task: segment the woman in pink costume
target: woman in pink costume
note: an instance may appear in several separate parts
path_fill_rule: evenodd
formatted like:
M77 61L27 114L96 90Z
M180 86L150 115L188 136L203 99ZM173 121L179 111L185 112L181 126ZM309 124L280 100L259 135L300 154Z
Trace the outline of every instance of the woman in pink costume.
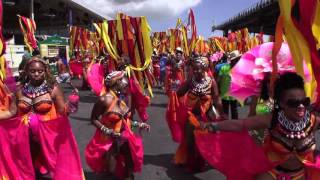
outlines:
M131 130L132 127L137 127L149 130L150 126L145 123L141 123L136 121L132 121L130 110L125 99L129 86L129 82L123 71L114 71L106 76L105 81L106 87L109 91L104 95L100 96L99 100L95 104L92 111L91 120L92 122L97 128L95 135L87 146L85 152L86 160L89 166L96 172L108 172L113 174L120 179L133 179L133 172L137 172L141 171L143 160L143 150L142 139L134 134Z
M304 88L304 81L300 76L294 73L285 73L276 81L274 91L274 108L271 113L247 118L248 119L234 121L230 120L219 122L205 123L200 126L206 129L210 132L225 131L241 131L259 129L269 129L262 146L263 151L259 151L256 147L252 145L252 141L247 141L247 137L240 133L236 133L222 132L215 134L207 135L207 138L215 140L219 139L222 140L224 136L228 136L231 141L219 142L214 145L204 144L199 146L211 146L211 153L219 154L220 157L210 158L209 163L225 174L230 179L239 179L240 176L246 179L254 179L265 180L269 179L300 180L304 179L311 180L315 180L320 179L320 158L316 150L315 133L319 126L320 120L319 116L310 111L310 100L306 95ZM232 151L220 147L238 148L238 151ZM236 142L232 138L236 138L242 145L235 147ZM204 134L199 134L198 139L205 139ZM231 162L227 162L225 158L233 158L235 159ZM209 157L208 153L202 152L203 155ZM246 148L247 152L243 153L242 148ZM250 149L245 147L252 147Z
M70 101L65 102L63 93L55 82L50 72L48 64L39 57L32 57L25 66L25 73L21 85L18 89L17 93L18 107L18 113L28 125L30 129L30 137L31 150L34 167L41 176L48 176L54 179L70 179L79 180L84 178L77 145L70 126L68 118L71 108L74 109Z

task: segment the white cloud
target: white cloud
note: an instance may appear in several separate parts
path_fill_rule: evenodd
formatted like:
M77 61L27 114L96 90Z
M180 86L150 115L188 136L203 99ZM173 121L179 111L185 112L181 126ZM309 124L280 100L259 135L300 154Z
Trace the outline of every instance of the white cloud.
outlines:
M106 17L112 17L114 18L117 12L122 12L128 15L133 16L145 16L151 20L165 20L176 17L184 11L197 5L202 1L200 0L89 0L72 0L74 1Z

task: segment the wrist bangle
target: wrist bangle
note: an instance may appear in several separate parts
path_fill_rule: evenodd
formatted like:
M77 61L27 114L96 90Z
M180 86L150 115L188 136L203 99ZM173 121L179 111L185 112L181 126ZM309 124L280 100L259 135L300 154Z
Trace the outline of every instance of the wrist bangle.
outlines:
M132 121L132 125L131 123L132 127L139 127L139 122L137 121Z
M109 135L112 133L112 130L108 128L103 125L100 127L100 129L101 131L106 134Z

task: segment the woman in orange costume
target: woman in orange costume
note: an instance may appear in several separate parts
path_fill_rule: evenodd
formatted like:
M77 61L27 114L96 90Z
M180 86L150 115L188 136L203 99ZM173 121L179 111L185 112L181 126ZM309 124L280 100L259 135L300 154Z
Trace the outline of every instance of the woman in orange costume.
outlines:
M72 105L69 101L65 103L63 93L55 82L50 72L48 64L39 57L32 57L25 66L25 73L20 87L17 92L18 108L18 115L23 117L23 118L28 124L30 129L31 149L32 156L36 170L42 176L49 176L55 179L54 180L67 178L76 180L84 178L83 175L78 148L69 123L67 116L70 112Z
M171 135L172 135L172 139L176 142L180 142L182 134L182 130L178 127L179 125L177 122L177 109L180 103L178 98L176 92L184 81L184 68L183 53L182 49L178 47L176 50L176 54L175 55L171 55L168 60L166 65L165 80L165 91L169 99L166 112L166 120L170 129Z
M154 85L157 86L161 85L160 84L160 57L155 50L154 53L152 57L152 61L153 75L155 79Z
M182 164L187 166L187 170L192 171L197 171L201 170L205 166L205 162L201 155L200 155L198 147L196 145L193 132L195 128L193 124L195 120L196 121L209 122L215 120L217 114L223 115L221 100L219 96L218 89L216 83L213 79L208 76L207 71L209 64L207 57L197 57L193 59L192 66L193 75L191 79L187 80L177 91L177 96L180 97L185 96L181 102L186 111L180 110L177 118L180 122L181 127L183 132L180 145L176 153L175 158L175 164Z
M98 102L96 102L93 108L91 116L91 121L97 128L95 135L87 146L85 152L86 160L89 166L96 172L108 172L113 174L120 179L128 178L129 179L133 179L133 172L137 172L141 171L143 160L143 150L142 139L134 134L131 130L131 127L137 127L149 130L150 126L148 124L135 121L131 121L132 117L131 116L130 110L125 101L126 95L128 91L129 84L128 80L123 71L114 71L106 76L105 83L109 92L99 98Z
M202 128L207 129L212 132L220 131L241 131L246 129L250 130L257 129L269 129L264 141L263 149L268 160L265 162L255 161L251 165L248 157L237 157L239 159L246 159L245 167L240 167L236 162L219 162L225 164L225 172L228 177L228 171L233 168L241 169L242 168L248 170L251 174L251 179L267 180L268 179L300 180L304 179L311 180L315 180L320 179L320 156L316 153L315 131L319 128L320 118L310 111L310 99L306 97L303 79L298 75L294 73L287 73L280 76L275 85L274 94L275 108L270 114L251 117L245 120L217 122L202 124ZM249 170L269 163L271 168L264 171L266 172L255 172ZM237 152L223 151L220 156L229 156L231 153L236 159ZM257 157L253 153L247 152L249 157ZM213 160L211 164L214 166L220 160ZM229 177L227 179L236 179L236 177ZM240 141L244 139L235 136ZM218 135L215 136L222 136L223 132ZM214 134L210 137L214 139ZM229 142L219 142L225 144ZM237 148L242 148L238 146Z
M166 93L167 93L169 97L172 91L176 91L184 81L185 78L184 73L184 66L183 53L182 49L178 47L176 50L176 53L170 57L168 62L167 63L166 74L165 83L165 87Z

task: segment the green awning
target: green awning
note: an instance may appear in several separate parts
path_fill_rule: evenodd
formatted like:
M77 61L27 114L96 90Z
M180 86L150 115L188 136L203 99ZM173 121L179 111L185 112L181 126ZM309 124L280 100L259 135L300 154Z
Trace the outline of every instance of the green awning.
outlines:
M67 40L67 39L62 38L59 36L53 36L49 37L45 40L39 42L39 44L55 45L60 45L64 46L69 45L69 44Z

